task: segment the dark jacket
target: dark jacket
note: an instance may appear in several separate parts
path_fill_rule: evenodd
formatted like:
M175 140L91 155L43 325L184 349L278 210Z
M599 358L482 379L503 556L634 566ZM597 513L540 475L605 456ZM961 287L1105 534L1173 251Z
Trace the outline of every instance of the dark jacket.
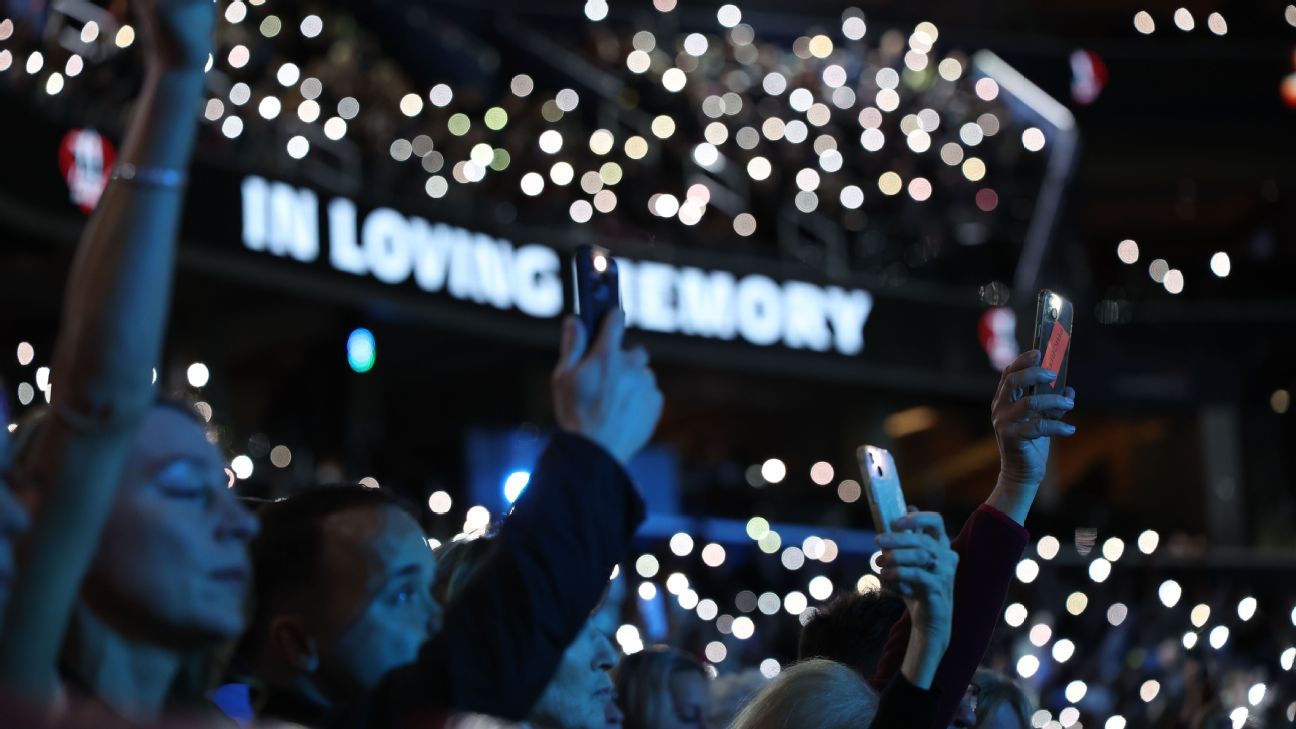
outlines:
M497 546L446 610L442 630L421 648L417 662L389 673L363 707L342 707L319 716L288 697L270 695L267 718L288 719L318 727L435 727L452 712L474 712L515 720L523 719L541 695L564 654L602 597L614 566L624 558L645 512L642 500L622 466L601 447L580 436L562 432L554 436L540 458L530 482L497 535Z

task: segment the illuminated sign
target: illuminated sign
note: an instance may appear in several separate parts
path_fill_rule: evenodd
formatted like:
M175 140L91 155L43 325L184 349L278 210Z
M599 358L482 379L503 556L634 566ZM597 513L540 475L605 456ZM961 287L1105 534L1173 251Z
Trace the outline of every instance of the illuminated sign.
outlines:
M322 218L319 198L314 191L250 175L241 182L243 246L252 251L312 264L325 255L328 265L339 272L372 278L389 285L412 283L424 291L503 310L515 309L534 318L552 318L567 309L558 251L536 243L516 245L507 240L379 207L360 217L354 201L339 197L328 201ZM741 340L761 347L779 344L792 348L852 355L863 351L864 329L874 302L869 292L794 280L778 281L762 274L741 274L618 257L623 305L629 326L649 331L723 340ZM328 253L322 254L322 241L327 241Z

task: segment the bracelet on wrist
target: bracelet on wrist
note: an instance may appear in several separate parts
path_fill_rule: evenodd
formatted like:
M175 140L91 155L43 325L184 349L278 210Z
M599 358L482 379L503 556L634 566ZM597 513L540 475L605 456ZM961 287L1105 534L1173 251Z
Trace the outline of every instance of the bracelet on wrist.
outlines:
M116 165L111 179L147 187L164 188L183 188L187 182L187 176L184 170L171 168L149 167L140 167L127 163Z

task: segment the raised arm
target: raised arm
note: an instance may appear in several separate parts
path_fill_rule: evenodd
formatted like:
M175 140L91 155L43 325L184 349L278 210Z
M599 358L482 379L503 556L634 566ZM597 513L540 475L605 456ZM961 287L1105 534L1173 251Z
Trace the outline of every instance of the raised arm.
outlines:
M1025 396L1029 386L1051 381L1054 375L1038 367L1038 351L1024 353L1004 371L992 405L992 418L1001 456L1001 468L995 489L983 505L973 514L951 546L961 556L954 584L954 611L949 645L932 681L932 688L939 692L937 714L930 727L946 729L993 635L1016 565L1029 538L1023 526L1045 474L1051 436L1070 436L1076 429L1048 415L1068 412L1073 408L1074 390L1068 388L1065 396ZM911 614L906 614L895 624L872 684L880 689L901 669L911 640Z
M441 632L424 646L416 664L389 674L370 704L370 714L359 719L369 726L387 726L448 711L469 711L522 720L547 685L563 654L604 595L612 568L624 558L644 512L642 501L623 466L649 440L660 415L662 399L643 349L622 350L623 316L618 312L609 315L597 340L587 351L583 329L576 319L565 321L561 356L552 381L558 423L563 432L555 436L542 455L528 486L500 531L497 547L447 608Z
M1067 386L1063 395L1026 395L1029 387L1053 381L1058 374L1039 367L1040 354L1037 349L1022 354L1004 371L992 407L992 415L1000 456L1000 471L995 488L985 503L1023 527L1045 475L1052 436L1069 436L1075 433L1075 427L1054 417L1074 409L1075 390Z
M144 39L146 76L114 175L82 235L66 288L64 312L51 367L51 415L30 448L16 458L12 481L33 503L36 513L25 546L0 643L0 684L36 700L49 699L56 685L55 665L71 609L115 495L117 482L137 425L154 397L150 374L159 359L169 303L184 182L196 134L203 89L203 68L210 51L215 9L211 0L142 0L132 5Z
M933 512L912 512L896 521L897 532L878 536L878 544L884 551L880 562L882 579L894 586L905 602L912 626L901 669L902 675L917 688L930 689L938 667L950 642L954 596L954 578L959 560L958 554L952 550L942 516Z

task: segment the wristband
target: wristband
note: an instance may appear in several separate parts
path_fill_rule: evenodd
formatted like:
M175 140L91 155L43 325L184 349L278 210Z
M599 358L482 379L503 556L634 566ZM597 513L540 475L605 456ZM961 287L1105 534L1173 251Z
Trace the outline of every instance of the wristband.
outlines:
M187 183L187 175L183 170L167 168L147 167L138 167L128 163L117 165L113 172L112 179L148 187L165 188L181 188Z

